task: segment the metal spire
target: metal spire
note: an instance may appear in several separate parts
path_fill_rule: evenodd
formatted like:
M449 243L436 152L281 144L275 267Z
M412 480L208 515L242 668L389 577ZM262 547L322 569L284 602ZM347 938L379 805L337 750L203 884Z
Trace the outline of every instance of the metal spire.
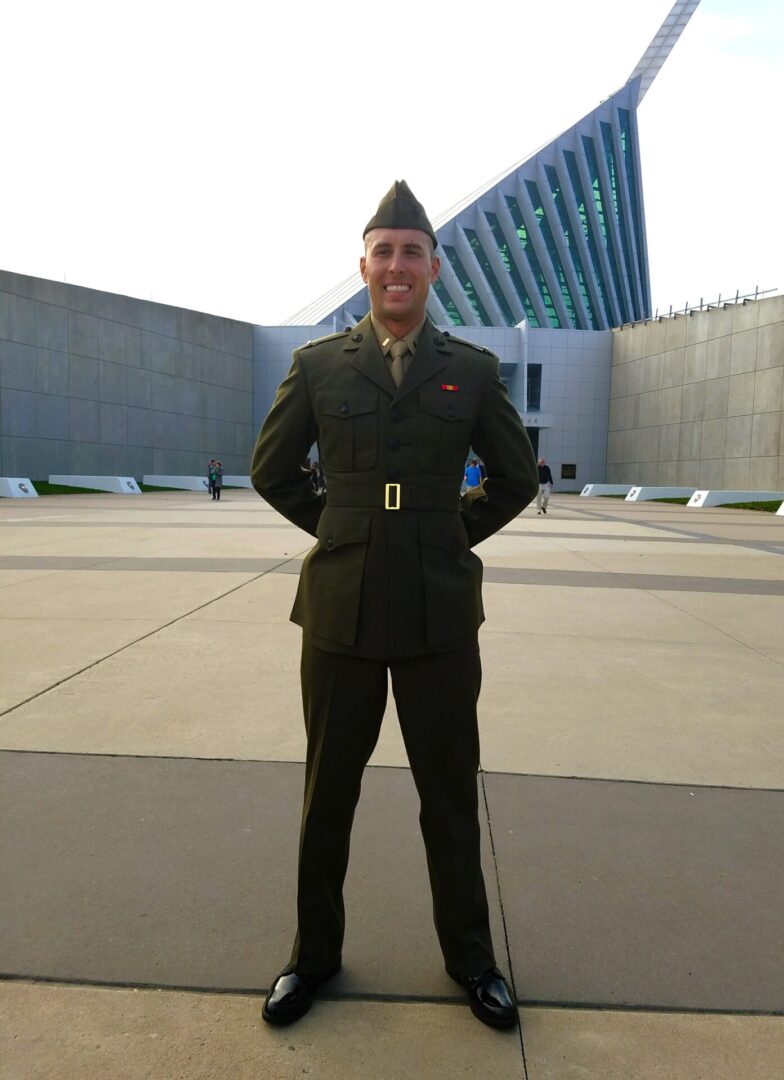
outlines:
M631 82L636 76L641 76L638 95L637 104L641 102L651 84L678 40L699 4L699 0L677 0L627 81Z

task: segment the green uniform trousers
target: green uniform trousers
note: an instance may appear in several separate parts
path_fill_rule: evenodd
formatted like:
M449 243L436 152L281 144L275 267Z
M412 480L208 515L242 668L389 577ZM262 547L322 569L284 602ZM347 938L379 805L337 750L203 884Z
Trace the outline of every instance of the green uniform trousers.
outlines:
M480 862L477 779L479 748L476 708L482 678L478 641L474 640L453 651L404 659L381 660L327 652L304 641L301 668L307 747L306 779L300 843L297 910L298 930L289 968L305 973L322 973L340 964L345 924L343 885L348 862L350 834L363 772L376 744L386 703L389 672L405 745L420 800L420 823L426 850L436 930L448 970L475 975L494 966L486 893Z

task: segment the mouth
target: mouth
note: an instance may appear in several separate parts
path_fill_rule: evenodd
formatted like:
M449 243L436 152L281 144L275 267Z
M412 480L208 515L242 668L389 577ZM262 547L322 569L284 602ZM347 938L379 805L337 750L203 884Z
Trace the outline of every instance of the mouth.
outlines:
M389 284L384 286L384 291L388 293L405 293L411 290L411 286L406 284Z

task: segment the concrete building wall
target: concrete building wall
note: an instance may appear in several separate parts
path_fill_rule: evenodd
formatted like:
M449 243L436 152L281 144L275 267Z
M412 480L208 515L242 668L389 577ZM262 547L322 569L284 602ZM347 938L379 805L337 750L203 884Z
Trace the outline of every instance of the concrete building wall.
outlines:
M554 477L556 490L567 491L580 490L586 483L603 481L605 477L608 430L608 410L613 336L611 331L590 331L545 329L528 330L528 363L542 363L541 413L546 422L539 434L539 455L546 458ZM575 479L562 478L562 468L568 465L576 466Z
M0 474L44 479L51 473L142 475L149 473L202 474L209 457L219 456L227 473L246 473L254 435L252 403L252 328L249 324L91 289L0 271Z
M607 481L706 488L784 490L784 295L636 325L613 331L607 471Z

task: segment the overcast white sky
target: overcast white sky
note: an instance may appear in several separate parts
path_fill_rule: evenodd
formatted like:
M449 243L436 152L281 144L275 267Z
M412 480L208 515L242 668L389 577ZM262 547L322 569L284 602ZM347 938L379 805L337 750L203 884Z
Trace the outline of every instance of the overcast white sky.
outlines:
M405 178L433 217L562 131L624 83L672 6L671 0L398 0L392 7L361 0L251 2L188 0L29 0L0 7L2 131L0 268L74 283L265 324L277 324L357 269L362 228L394 179ZM781 106L784 99L784 4L779 0L704 0L638 110L654 309L759 287L784 289Z

